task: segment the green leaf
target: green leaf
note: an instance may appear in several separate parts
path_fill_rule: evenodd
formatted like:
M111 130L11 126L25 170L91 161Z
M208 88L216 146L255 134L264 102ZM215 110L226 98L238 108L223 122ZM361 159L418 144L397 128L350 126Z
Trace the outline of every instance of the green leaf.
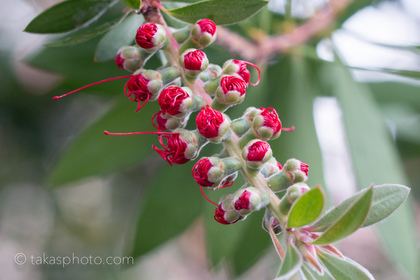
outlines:
M83 24L87 23L88 21L97 19L110 7L117 2L110 0L74 0L70 1L65 1L53 6L40 14L30 22L24 31L34 33L58 33L70 31Z
M142 1L140 0L123 0L124 3L129 7L135 10L136 10L140 9Z
M251 16L257 12L269 2L266 0L204 0L179 8L167 10L165 12L174 17L182 21L193 23L200 19L205 18L212 20L218 25L232 24L243 20Z
M373 195L371 208L367 217L362 227L368 226L378 222L384 219L390 215L407 199L410 189L401 185L392 185L388 184L386 185L374 186L374 190ZM311 227L315 231L324 231L348 209L362 194L362 192L360 192L347 199L339 205L331 210Z
M123 22L108 32L100 41L95 52L95 62L103 62L114 58L117 54L119 48L126 45L130 45L133 43L138 27L144 22L144 18L141 15L133 14L126 18Z
M303 258L301 254L297 249L292 243L293 242L288 242L284 260L283 261L280 268L279 272L275 280L286 280L291 279L289 278L298 272L298 271L301 267L303 262Z
M54 187L81 179L89 176L106 174L113 171L121 169L140 161L149 155L155 153L151 147L153 143L158 143L157 137L149 135L127 136L108 136L104 135L104 129L113 132L140 131L150 131L151 127L149 120L154 111L151 106L145 106L137 116L139 121L134 122L136 105L126 99L122 99L119 103L94 123L85 129L71 144L64 153L54 165L49 178L50 185Z
M192 178L186 179L185 174L190 174L191 164L170 166L163 162L164 167L157 171L154 182L151 182L148 192L144 198L144 205L141 210L136 226L136 230L132 249L132 256L137 257L142 256L168 240L185 231L198 216L201 212L204 201L201 195L199 188Z
M322 276L320 275L312 269L308 263L304 263L301 269L302 271L302 272L306 278L306 280L334 280L328 273L324 273ZM304 277L303 279L305 279Z
M313 101L320 92L319 84L319 80L314 77L313 73L320 66L317 64L309 64L310 61L306 61L296 57L285 57L279 62L268 68L267 73L270 83L268 90L268 96L265 107L274 107L280 118L284 127L295 126L295 130L291 132L282 132L281 137L270 144L276 158L282 165L288 158L296 158L309 165L308 185L323 185L324 179L322 166L323 166L322 158L313 119ZM260 98L258 94L256 96L257 100ZM296 109L298 105L299 110Z
M77 32L72 33L54 40L48 43L44 44L44 46L49 47L57 47L70 46L85 42L98 36L108 31L116 26L122 22L122 21L126 16L125 14L123 17L109 22L104 23L94 28L88 28L83 32L79 32L82 30L77 30Z
M318 186L313 188L302 195L293 205L289 212L288 217L287 228L298 228L309 224L315 221L321 214L324 207L325 200L324 195L320 187Z
M327 228L323 234L312 242L312 244L317 245L324 245L332 243L342 239L346 237L357 230L363 223L365 221L371 206L373 194L373 186L364 191L358 199L354 201L338 219Z
M416 79L420 79L420 71L410 70L398 69L384 68L364 67L356 67L350 66L350 68L357 70L369 71L385 73L391 74L403 77Z
M321 251L317 254L320 259L324 265L335 279L346 280L352 280L356 279L359 280L374 280L374 277L364 268L360 265L353 261L347 258L345 260Z
M383 117L380 113L369 89L366 85L355 82L347 68L341 66L325 65L325 76L321 76L330 87L339 101L343 114L343 119L350 151L357 180L357 185L362 186L370 185L373 181L376 184L394 183L407 185L407 181L403 169L403 164L398 156L394 141L391 137ZM420 279L420 270L418 265L420 261L419 251L411 244L415 244L417 239L411 202L409 198L396 212L385 221L377 225L384 241L384 247L388 250L391 257L399 267L403 267L416 279ZM400 99L402 94L399 89L394 92L395 98ZM399 238L403 234L405 238Z

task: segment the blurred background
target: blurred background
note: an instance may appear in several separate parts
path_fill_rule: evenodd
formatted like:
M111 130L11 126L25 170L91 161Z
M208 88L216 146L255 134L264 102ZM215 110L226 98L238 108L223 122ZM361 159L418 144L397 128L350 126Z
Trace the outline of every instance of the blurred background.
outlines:
M0 223L0 279L272 279L279 263L268 236L260 227L261 212L237 226L223 227L212 221L214 209L207 205L189 174L193 163L169 168L150 147L158 140L154 136L107 138L101 132L151 131L150 116L157 111L157 104L149 104L138 113L134 113L136 105L123 98L124 80L106 83L53 102L52 97L96 81L127 74L110 61L95 63L94 56L104 39L99 37L77 45L58 48L41 46L52 37L22 32L31 19L59 0L0 0ZM336 245L344 254L362 264L378 279L419 279L420 173L420 2L416 0L384 1L354 1L340 14L332 28L314 37L304 45L274 56L264 66L262 83L249 91L246 102L231 111L231 118L238 117L249 106L274 106L285 127L296 125L296 132L283 134L273 145L276 159L282 163L292 156L310 164L310 187L321 183L335 205L359 190L373 184L393 183L404 184L412 189L409 201L388 221L377 227L363 229ZM271 1L258 15L228 28L252 40L290 30L314 16L328 1L292 0L291 15L285 16L284 0ZM112 258L113 264L63 264L32 263L47 256ZM207 51L210 62L221 65L229 58L240 58L216 44ZM112 19L120 15L124 5L118 2L103 18ZM339 59L350 71L333 69L332 62ZM153 69L159 62L151 60L145 67ZM128 257L122 264L122 257L136 256L133 266ZM202 155L215 152L214 147L207 147ZM222 193L209 195L215 202Z

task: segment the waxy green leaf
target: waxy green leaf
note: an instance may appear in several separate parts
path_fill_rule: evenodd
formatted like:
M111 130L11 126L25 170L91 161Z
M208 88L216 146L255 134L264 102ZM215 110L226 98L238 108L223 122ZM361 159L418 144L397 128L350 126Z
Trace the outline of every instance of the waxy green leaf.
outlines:
M292 207L289 212L288 216L287 227L290 228L298 228L309 224L315 221L321 214L324 207L325 201L324 195L320 187L318 186L304 193L299 199L295 201Z
M116 26L122 22L122 21L126 16L125 14L123 17L112 21L107 22L93 28L86 28L86 31L78 30L75 32L59 38L44 44L44 46L49 47L57 47L70 46L85 42L98 36L103 34Z
M70 1L64 1L46 10L33 19L23 31L34 33L58 33L70 31L90 21L92 21L98 18L111 6L117 2L114 0L74 0Z
M129 7L135 10L136 10L140 9L142 1L140 0L123 0L124 3Z
M232 24L244 20L257 12L267 4L268 0L204 0L179 8L167 10L165 12L178 19L185 22L194 23L198 20L205 18L212 20L218 25Z
M305 262L304 263L301 269L301 275L302 273L304 277L301 276L301 279L310 280L337 280L333 278L327 273L324 273L322 276L315 272L313 268L311 268L309 264ZM307 278L304 278L305 277Z
M335 279L346 280L374 280L374 277L364 268L360 265L353 261L347 258L345 260L327 253L320 251L318 254L318 256L322 262L331 274Z
M289 278L298 272L298 271L301 267L303 262L303 258L301 254L292 242L288 242L284 260L283 261L280 268L279 272L275 280L284 280L291 279Z
M346 237L358 229L363 223L365 221L371 206L373 194L373 186L364 191L357 200L356 199L337 220L328 227L322 235L312 242L312 244L317 245L324 245L332 243L342 239Z
M133 43L136 33L137 29L141 26L144 21L143 15L132 14L126 18L123 22L108 32L100 41L95 52L95 62L103 62L115 58L120 47L127 45L131 45Z
M378 184L392 183L407 184L407 179L404 174L403 163L400 158L394 141L382 115L370 90L365 84L355 82L348 69L340 65L324 65L326 71L323 77L326 83L331 89L331 94L336 96L343 113L343 119L355 174L358 186L365 186L374 182ZM398 266L403 267L410 273L413 279L420 279L420 257L418 249L414 245L417 239L411 201L409 198L392 216L377 225L389 254ZM402 90L400 88L392 93L399 99L405 98L400 94L396 94ZM397 238L403 234L405 238Z
M384 184L386 185L374 186L374 190L373 195L371 208L367 217L362 226L365 227L376 223L384 219L390 215L407 199L410 189L404 186L400 185ZM360 192L346 200L323 216L318 222L311 227L315 231L324 231L347 210L355 200L359 198L362 193Z

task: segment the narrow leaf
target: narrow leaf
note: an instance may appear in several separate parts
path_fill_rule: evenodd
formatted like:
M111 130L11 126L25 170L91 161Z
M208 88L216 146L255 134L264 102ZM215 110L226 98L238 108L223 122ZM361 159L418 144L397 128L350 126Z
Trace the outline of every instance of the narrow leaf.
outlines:
M319 275L318 272L317 272L312 269L308 263L304 263L301 269L302 269L302 273L303 273L307 280L337 280L333 278L327 273L325 271L323 275Z
M148 191L143 201L144 205L141 210L137 223L132 254L133 257L138 257L143 255L165 242L186 230L201 212L203 201L197 185L192 178L185 179L185 174L189 173L191 169L191 165L177 166L170 166L163 162L163 168L156 173ZM182 184L177 183L182 182Z
M297 273L297 271L301 268L303 260L302 255L292 243L293 242L288 242L287 248L286 252L285 257L282 263L278 274L275 280L285 280L290 279L290 277Z
M365 222L363 223L362 228L378 222L384 219L390 215L407 199L410 189L401 185L385 184L387 185L374 186L374 190L373 195L371 208ZM324 231L348 209L363 193L359 192L346 200L336 207L331 210L326 214L317 222L311 227L315 231Z
M49 47L57 47L70 46L85 42L98 36L108 31L116 26L122 22L122 21L126 16L125 14L122 18L107 22L93 28L89 28L83 32L78 31L74 33L66 35L48 43L44 44L44 46Z
M407 179L403 170L403 164L399 157L397 149L386 124L384 118L381 114L369 88L364 84L355 82L347 68L340 66L325 65L326 70L324 80L331 87L332 92L337 98L343 112L343 119L350 151L357 180L358 186L365 186L374 182L378 184L392 183L407 184ZM409 198L396 212L385 221L378 224L385 246L391 257L399 267L404 267L413 279L420 279L420 258L419 251L411 244L415 244L417 239L411 202ZM400 88L392 94L397 98L401 99ZM405 238L398 238L403 234Z
M129 16L120 24L108 32L100 41L95 52L95 61L99 62L103 62L114 58L117 54L118 49L123 46L132 44L134 40L137 30L144 21L144 18L140 15L134 14Z
M342 239L349 235L358 229L362 225L366 218L368 214L372 201L373 191L373 187L366 189L362 194L337 220L318 238L311 243L317 245L324 245L332 243Z
M58 33L70 31L91 20L99 18L116 1L108 0L73 0L71 1L64 1L46 10L33 19L28 25L24 31L34 33Z
M103 134L104 130L108 130L114 132L139 131L148 131L151 127L147 117L146 121L140 121L133 125L132 122L134 112L136 105L125 99L124 99L81 133L70 145L54 166L49 178L50 185L54 187L90 176L97 175L102 175L122 168L138 162L154 152L151 147L153 143L158 143L157 138L151 135L127 136L107 136ZM152 108L147 106L142 109L140 118L144 118L153 114Z
M219 25L232 24L243 20L251 16L257 12L267 4L268 0L204 0L180 8L165 10L168 14L182 21L193 23L200 19L205 18L212 20Z
M324 195L319 185L303 194L293 205L288 215L287 228L298 228L309 224L315 221L321 214L324 207L325 200Z
M346 280L355 280L353 279L362 280L374 280L373 276L364 268L355 262L347 258L345 260L324 252L319 252L318 256L324 265L335 279Z
M124 3L129 7L135 10L136 10L140 9L141 5L141 0L123 0Z

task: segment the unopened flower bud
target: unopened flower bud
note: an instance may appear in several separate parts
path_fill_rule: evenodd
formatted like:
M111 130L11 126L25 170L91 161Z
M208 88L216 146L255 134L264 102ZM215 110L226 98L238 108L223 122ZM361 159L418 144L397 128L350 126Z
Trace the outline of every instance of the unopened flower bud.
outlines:
M272 175L268 178L268 183L271 189L275 192L277 192L290 186L296 183L305 182L308 177L308 165L296 159L289 159L285 164L280 172L276 173Z
M296 183L288 188L287 191L286 195L291 203L293 203L301 196L310 189L305 183Z
M239 78L235 76L223 76L220 81L219 87L216 90L216 97L219 102L226 105L233 105L241 103L244 100L247 86L243 79Z
M248 83L254 86L258 84L260 79L260 72L259 68L255 65L251 63L244 61L232 59L226 61L223 66L223 73L227 75L237 74L238 75L248 84ZM258 81L254 84L250 83L250 73L248 69L247 70L247 65L249 65L253 67L258 70L259 76Z
M298 183L293 185L288 188L286 194L281 198L280 203L279 209L282 214L286 217L294 202L304 193L310 189L305 183ZM285 222L287 221L282 221Z
M176 129L173 133L160 135L159 140L163 148L163 150L158 149L157 147L153 145L153 149L155 149L163 159L167 161L170 165L175 164L183 164L197 157L201 148L208 142L202 140L200 135L190 131L183 129ZM166 144L163 143L163 137L167 140Z
M232 130L240 137L249 131L250 128L252 124L254 118L261 110L254 107L250 107L245 110L245 111L243 115L239 118L232 121L231 126ZM248 142L256 137L252 137L247 139Z
M194 105L194 101L192 91L187 87L178 87L172 86L168 87L161 91L160 96L159 94L158 102L163 113L168 114L177 118L182 118L189 114Z
M280 172L281 169L282 171L282 167L280 163L273 157L266 163L265 163L261 171L261 172L264 176L265 177L269 177L274 174Z
M123 69L128 71L133 72L140 68L142 65L142 58L140 50L138 47L130 46L123 46L118 50L116 58L114 60L117 65L120 69Z
M144 23L137 31L136 38L136 42L140 47L149 52L154 52L162 47L165 41L166 37L166 32L163 26L158 24L150 23Z
M136 111L140 110L149 100L153 101L157 99L159 95L159 93L163 86L162 77L160 73L156 71L150 70L140 69L133 74L133 75L127 82L124 89L125 94L130 100L138 103L138 108ZM145 102L142 105L141 102Z
M152 122L153 126L160 131L169 130L174 130L178 128L183 128L185 127L188 120L189 116L187 116L184 118L179 119L179 118L172 117L171 115L163 113L160 109L156 114L153 115ZM156 120L156 124L155 125L154 120Z
M200 72L199 78L204 82L210 81L210 80L215 78L219 76L222 72L222 68L218 65L214 64L209 64L206 70L204 70L201 74Z
M271 107L265 109L260 107L261 112L254 117L253 120L252 128L259 139L266 141L275 139L280 136L281 130L281 122L275 109Z
M270 145L266 142L259 140L252 140L243 148L242 152L242 156L243 158L246 162L247 167L251 168L252 169L258 169L272 157L272 151Z
M194 43L200 48L202 48L206 47L215 41L216 37L216 26L214 22L208 19L204 19L197 21L197 22L193 27L191 31L191 38Z
M251 212L259 210L267 205L269 201L267 193L261 191L254 187L246 187L248 188L241 189L236 192L232 201L232 205L239 214L243 216L250 214Z
M266 210L264 217L263 216L262 226L265 231L270 232L270 226L276 236L282 232L282 229L278 220L273 217L270 212L271 211Z
M209 62L205 53L200 50L194 49L187 49L187 50L183 52L179 59L179 64L180 62L181 67L183 67L187 76L193 77L197 77L200 73L206 69L209 63Z
M200 134L211 142L216 143L220 143L228 132L230 125L230 121L229 117L218 111L213 109L208 105L205 106L207 107L203 107L200 112L196 118L196 122L197 128Z
M219 201L219 204L215 211L214 219L218 222L225 225L232 224L237 222L245 218L239 214L233 207L232 205L232 201L233 195L225 195L227 196L222 196Z
M220 159L217 157L207 157L199 160L193 167L192 172L194 179L200 186L209 187L213 189L221 188L225 187L230 186L234 179L230 178L232 174L236 173L241 167L240 161L233 157L231 157Z

